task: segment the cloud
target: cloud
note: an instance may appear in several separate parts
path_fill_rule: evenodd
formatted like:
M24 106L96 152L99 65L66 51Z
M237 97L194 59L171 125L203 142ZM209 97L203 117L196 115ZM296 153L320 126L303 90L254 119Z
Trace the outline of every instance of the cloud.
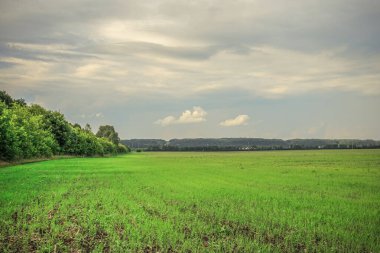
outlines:
M179 118L178 121L180 123L196 123L200 122L205 121L205 118L204 118L207 114L207 112L202 109L202 108L198 106L194 106L192 112L191 110L187 110L184 112L182 114Z
M92 114L82 114L81 113L80 118L85 119L101 118L105 117L104 116L103 113L99 112Z
M199 123L205 121L206 121L205 117L208 113L200 107L199 106L195 106L194 105L193 110L187 110L185 111L178 117L177 118L173 116L168 116L162 119L158 120L154 123L162 126L166 126L176 124L180 124Z
M75 74L76 76L86 78L90 77L95 74L96 74L97 71L101 69L102 66L98 64L89 64L81 66L76 69Z
M226 127L236 126L247 125L247 121L251 118L247 115L238 115L237 117L232 119L228 119L224 121L221 122L220 125Z
M169 108L187 106L191 104L210 105L209 114L214 107L220 110L231 109L225 113L242 112L262 118L257 112L248 108L245 104L265 102L278 104L285 100L304 101L316 95L331 96L334 106L340 105L336 99L340 97L352 97L361 101L380 101L380 26L374 24L380 23L380 1L368 0L296 0L288 1L242 0L198 1L176 0L147 1L93 0L89 9L89 1L58 0L54 1L0 0L0 89L5 90L16 97L23 97L32 101L36 98L47 107L67 112L67 116L84 114L93 115L101 111L106 118L115 117L115 124L124 124L125 132L134 137L132 132L127 132L134 122L143 121L146 126L136 123L137 132L145 128L149 136L154 130L158 136L167 130L167 137L178 130L177 136L186 135L182 128L153 128L151 123ZM212 120L191 128L191 136L219 134L225 136L234 135L237 130L232 127L216 127ZM193 109L181 118L182 114L168 116L157 121L159 125L168 125L198 122L206 117L194 118ZM370 116L360 124L379 127L379 121L374 108L379 108L379 102L372 102L371 106L364 104L361 108ZM130 123L124 112L131 107L138 116ZM310 105L303 101L293 113L307 109ZM237 99L233 94L244 94L245 101ZM264 108L263 113L270 115L274 112ZM320 102L323 111L326 103ZM328 122L321 116L318 120ZM248 131L248 127L237 132ZM293 111L281 115L291 115ZM369 118L378 119L374 123ZM281 131L282 127L271 132Z
M155 123L156 124L158 124L162 126L167 126L169 125L178 123L178 120L173 116L168 116L162 119L157 120Z
M123 92L123 97L145 97L159 94L165 96L186 98L231 89L247 92L254 97L275 99L319 92L351 92L368 95L380 95L380 64L379 45L380 27L372 25L380 22L379 3L371 0L354 0L347 4L344 0L326 1L285 1L275 4L263 1L200 1L190 2L183 0L173 1L169 0L140 2L135 3L112 0L107 4L98 0L92 1L91 12L82 12L88 2L66 1L42 2L37 6L29 1L4 0L1 4L4 14L0 16L0 78L0 85L6 85L15 91L20 83L29 90L39 90L41 82L48 81L64 84L65 89L95 89L100 97L105 97L104 86L111 93ZM112 96L106 98L110 104L117 100Z

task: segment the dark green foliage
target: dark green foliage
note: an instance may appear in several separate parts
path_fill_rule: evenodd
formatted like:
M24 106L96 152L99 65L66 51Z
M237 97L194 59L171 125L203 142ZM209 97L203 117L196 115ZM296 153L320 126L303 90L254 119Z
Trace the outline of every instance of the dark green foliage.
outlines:
M108 132L109 139L105 138L99 138L91 132L91 128L89 124L83 129L77 124L73 125L69 123L61 113L47 110L38 105L32 105L28 106L23 99L13 100L6 92L0 91L0 160L14 160L44 157L49 157L56 154L62 154L86 156L113 154L120 153L126 153L130 150L122 145L114 142L118 141L118 135L112 126L110 129L113 130Z
M72 125L75 129L76 128L81 129L81 128L80 124L76 123Z
M22 106L26 106L27 105L24 99L14 99L5 91L0 91L0 101L4 102L6 106L11 107L15 104Z
M0 133L1 131L0 150L1 158L7 160L12 160L16 159L37 157L44 156L44 157L53 155L58 148L58 146L51 132L43 128L43 119L41 115L34 115L29 112L27 107L22 106L15 104L10 108L5 108L3 103L0 118Z
M13 104L13 100L11 96L4 91L0 91L0 101L4 103L5 103L6 106L11 106Z
M64 115L58 112L53 112L49 111L48 113L44 115L44 121L46 124L47 129L51 131L59 145L61 147L65 146L69 134L70 128L70 124L65 120Z
M114 127L109 125L104 125L106 126L100 126L98 131L96 135L98 137L102 137L106 138L110 141L116 145L120 142L120 137L119 139L118 134L115 130Z
M24 99L20 98L22 99L18 99L14 100L14 102L12 103L17 104L21 106L27 106L27 104Z
M88 132L92 132L92 128L91 128L90 124L87 123L84 128L84 130Z

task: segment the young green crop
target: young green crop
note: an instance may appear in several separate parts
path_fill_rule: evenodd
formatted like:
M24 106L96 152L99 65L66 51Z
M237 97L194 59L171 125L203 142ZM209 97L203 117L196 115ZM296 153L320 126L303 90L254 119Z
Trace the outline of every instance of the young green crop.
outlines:
M56 160L22 165L0 169L0 252L80 252L259 252L380 252L380 150L320 150L313 151L189 153L139 153L107 158L83 158Z

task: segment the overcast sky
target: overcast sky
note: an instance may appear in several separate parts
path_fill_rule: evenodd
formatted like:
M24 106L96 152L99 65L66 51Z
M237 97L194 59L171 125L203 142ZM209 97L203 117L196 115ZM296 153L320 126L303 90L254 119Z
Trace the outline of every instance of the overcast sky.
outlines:
M37 103L49 109L62 111L70 122L90 123L95 131L100 124L113 124L123 139L140 138L233 137L297 138L380 138L380 0L258 0L246 1L232 0L206 1L174 0L153 1L97 0L0 0L0 88L17 98L25 98L28 103Z

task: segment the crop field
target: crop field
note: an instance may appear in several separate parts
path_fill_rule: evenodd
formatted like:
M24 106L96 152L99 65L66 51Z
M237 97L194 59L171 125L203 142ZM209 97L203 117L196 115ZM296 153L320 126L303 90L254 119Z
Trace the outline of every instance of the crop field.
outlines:
M317 150L313 151L235 152L203 153L137 153L107 158L81 158L54 160L0 168L0 252L252 252L380 252L380 150Z

